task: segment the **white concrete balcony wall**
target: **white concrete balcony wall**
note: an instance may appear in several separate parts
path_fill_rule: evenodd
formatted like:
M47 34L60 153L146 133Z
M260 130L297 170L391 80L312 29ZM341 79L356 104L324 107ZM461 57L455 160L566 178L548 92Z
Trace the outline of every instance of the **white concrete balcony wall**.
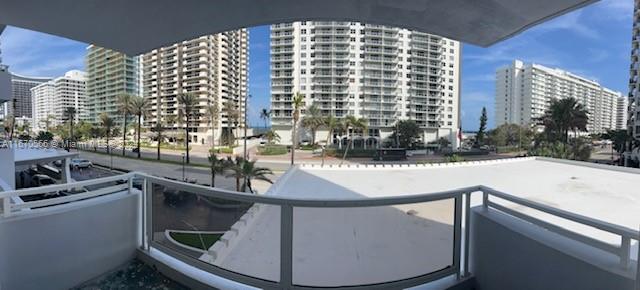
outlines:
M0 289L35 289L68 289L104 274L128 262L134 257L139 244L140 225L138 221L139 203L139 195L134 188L131 195L125 191L97 198L44 208L24 214L17 214L0 219Z

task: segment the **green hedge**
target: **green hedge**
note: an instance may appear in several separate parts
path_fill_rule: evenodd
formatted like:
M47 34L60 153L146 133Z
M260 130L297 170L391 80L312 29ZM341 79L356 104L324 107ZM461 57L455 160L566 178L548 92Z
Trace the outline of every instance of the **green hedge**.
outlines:
M267 145L263 146L258 149L258 154L261 155L280 155L287 154L288 150L286 146L282 145Z
M498 146L500 147L496 147L496 153L509 153L522 151L527 149L522 148L518 146Z
M221 148L209 149L209 151L210 153L214 153L233 154L233 147L223 147Z
M347 153L347 157L350 158L371 158L375 157L376 153L376 150L353 149L349 149ZM326 150L326 155L331 156L338 157L342 157L344 154L344 149L339 149L329 148L327 149Z

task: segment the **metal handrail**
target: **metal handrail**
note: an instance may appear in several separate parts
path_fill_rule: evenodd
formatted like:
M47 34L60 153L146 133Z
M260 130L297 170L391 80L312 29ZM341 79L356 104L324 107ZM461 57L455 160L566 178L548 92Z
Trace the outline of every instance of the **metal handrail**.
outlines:
M242 202L281 206L281 274L279 285L291 285L291 261L286 261L292 257L291 251L292 227L294 222L292 212L295 207L316 208L344 208L385 206L429 202L448 199L456 199L454 228L455 242L454 262L450 273L465 276L469 274L469 238L470 196L476 192L483 192L483 206L492 208L542 227L554 227L555 232L585 244L600 248L604 248L619 256L623 267L629 266L630 257L630 240L640 240L640 232L632 229L570 212L518 197L481 185L440 192L409 195L368 198L330 199L298 198L275 196L255 195L171 180L138 172L131 172L125 174L84 181L4 192L0 192L0 197L3 201L6 216L10 198L68 189L128 179L128 188L132 184L131 180L136 177L145 179L145 196L151 192L149 185L154 184L178 187L191 193L206 196ZM577 223L598 229L622 237L620 247L608 248L594 239L548 223L541 222L529 215L514 211L488 200L492 196ZM151 245L150 224L151 203L147 200L142 206L148 220L144 221L142 226L147 236L146 244ZM405 287L411 281L423 281L428 273L418 279L402 282ZM244 281L254 282L260 280L246 275ZM217 273L225 277L226 272L221 268ZM57 204L56 198L52 198L51 205ZM464 234L464 245L459 244ZM464 233L461 229L463 222L465 226ZM464 264L460 261L464 254Z

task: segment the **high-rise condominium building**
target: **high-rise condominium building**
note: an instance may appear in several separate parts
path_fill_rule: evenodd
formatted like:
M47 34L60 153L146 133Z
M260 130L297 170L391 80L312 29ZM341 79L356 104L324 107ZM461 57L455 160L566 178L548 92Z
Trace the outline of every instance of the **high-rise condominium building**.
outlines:
M10 80L11 78L7 66L2 64L1 50L0 53L0 109L4 103L9 101L12 99L11 92L11 84ZM0 25L0 35L4 27Z
M345 117L351 115L364 118L368 121L367 142L372 145L391 135L398 120L415 120L422 129L421 139L425 142L433 141L441 137L448 138L454 145L460 124L459 119L460 79L460 42L434 35L391 27L350 22L323 22L308 21L271 25L271 92L272 126L280 136L283 143L291 143L292 115L292 97L297 91L305 95L305 107L315 104L319 107L323 116ZM326 140L328 131L322 128L317 135L318 140ZM301 135L297 140L310 140L309 132L300 129ZM333 135L332 139L335 144L343 136Z
M31 92L31 88L48 81L52 78L28 77L15 74L11 74L12 99L10 101L0 105L0 119L10 115L15 117L28 118L33 118L32 109L33 105Z
M65 115L66 108L71 107L76 109L75 121L84 120L88 118L86 86L86 73L81 71L74 70L66 73L62 76L41 84L31 89L33 100L33 127L43 130L46 129L46 123L48 119L51 127L62 123L69 117Z
M589 119L587 129L589 133L602 133L609 129L614 129L619 126L617 113L622 94L606 88L596 82L556 68L550 68L536 64L526 64L516 59L511 65L496 69L495 121L497 126L507 123L526 125L535 125L537 121L549 107L552 100L573 97L587 109Z
M627 129L628 115L628 104L629 104L627 96L621 96L617 101L616 125L616 129L618 130Z
M629 87L628 104L628 130L633 135L636 140L640 140L640 1L635 0L632 34L632 43Z
M119 95L125 94L140 95L139 80L139 64L138 57L131 57L121 53L93 45L90 45L87 49L87 54L85 62L87 72L86 87L88 99L87 100L87 107L90 121L95 123L99 122L98 118L101 113L105 112L116 121L120 122L122 118L121 114L117 113L117 99Z
M240 29L217 34L204 36L154 50L142 56L144 97L150 100L151 105L149 111L150 115L145 122L152 127L156 127L156 122L161 121L164 127L176 131L185 126L184 121L178 119L181 105L178 101L178 95L185 93L191 93L197 95L198 101L193 119L190 123L192 143L210 144L212 135L211 127L206 110L207 106L217 104L220 114L214 129L217 141L224 130L231 130L242 125L245 109L244 99L247 95L248 71L248 33L246 29ZM232 108L240 114L233 114L239 117L230 121L226 110L227 107Z

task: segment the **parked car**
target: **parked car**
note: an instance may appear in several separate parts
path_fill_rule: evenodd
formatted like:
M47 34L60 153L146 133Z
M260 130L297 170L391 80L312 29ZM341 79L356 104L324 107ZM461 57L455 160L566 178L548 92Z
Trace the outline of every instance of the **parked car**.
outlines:
M134 148L130 151L133 153L136 153L140 150L137 148L138 147Z
M48 176L43 174L37 174L31 177L31 186L34 187L46 186L49 185L56 184L55 180Z
M70 163L70 167L77 170L77 169L82 168L89 168L93 167L93 165L91 161L84 159L72 159Z

